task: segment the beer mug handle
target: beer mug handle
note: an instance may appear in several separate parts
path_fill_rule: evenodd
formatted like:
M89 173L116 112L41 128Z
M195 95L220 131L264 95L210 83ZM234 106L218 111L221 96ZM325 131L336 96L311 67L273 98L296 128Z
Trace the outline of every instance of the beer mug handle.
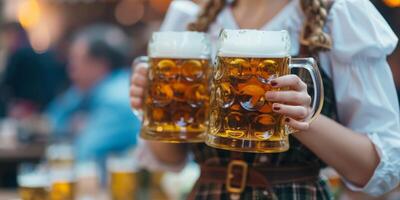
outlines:
M314 96L312 97L311 112L309 117L308 118L309 122L312 122L320 113L322 109L324 96L323 85L322 79L315 59L311 58L292 58L290 63L289 65L289 69L291 70L295 68L302 68L308 71L311 77L313 83L314 89Z
M136 66L141 63L149 63L149 57L147 56L140 56L136 58L135 58L131 67L131 76L130 76L132 79L132 73L133 75ZM143 120L143 110L141 109L136 109L132 108L132 111L135 116L139 118L137 119ZM131 81L132 83L132 80Z

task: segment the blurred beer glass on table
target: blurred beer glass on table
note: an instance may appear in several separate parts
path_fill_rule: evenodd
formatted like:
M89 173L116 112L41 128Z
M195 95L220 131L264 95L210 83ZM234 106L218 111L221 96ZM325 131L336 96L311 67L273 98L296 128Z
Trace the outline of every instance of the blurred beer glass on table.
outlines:
M103 194L100 189L100 176L101 176L99 167L95 161L82 161L84 162L80 162L76 163L75 171L76 179L77 192L76 194L77 200L94 200L101 199Z
M325 167L327 168L322 169L320 173L320 176L326 180L327 180L329 188L330 188L332 195L334 198L335 199L339 199L339 197L343 192L344 186L342 182L341 178L337 171L330 167Z
M208 125L209 91L209 75L211 71L210 62L210 46L209 41L204 33L194 32L155 32L152 36L148 49L149 60L148 81L144 97L143 119L141 137L148 140L153 140L176 143L181 142L203 142L206 129Z
M43 167L39 165L30 163L24 163L19 166L17 180L19 187L19 194L22 200L48 200L48 192L49 182L48 175Z
M75 179L74 168L72 167L54 167L50 169L50 181L51 185L50 192L50 200L73 200L75 199L76 189L76 183Z
M312 118L318 115L322 106L322 81L315 61L311 58L290 58L290 39L287 31L229 30L223 30L220 35L218 42L217 63L213 71L211 97L209 130L205 142L212 147L244 152L267 153L283 152L289 149L288 135L291 131L289 127L284 124L285 116L272 112L272 102L266 101L265 96L266 91L281 90L271 87L270 80L290 73L291 69L298 68L303 68L310 73L314 88L314 95L312 105Z
M48 162L49 167L54 168L65 167L72 168L74 164L74 153L72 145L70 143L63 141L65 142L54 142L47 147L46 152L46 158Z
M112 200L132 200L136 199L139 184L138 183L138 168L135 162L133 155L129 154L112 155L108 157L107 162L107 167L109 175L109 191Z
M50 145L46 149L46 157L49 169L50 188L50 192L49 196L50 200L71 200L75 199L76 191L76 186L74 166L74 152L72 146L67 139L59 140L62 138L58 138L58 140L51 141Z

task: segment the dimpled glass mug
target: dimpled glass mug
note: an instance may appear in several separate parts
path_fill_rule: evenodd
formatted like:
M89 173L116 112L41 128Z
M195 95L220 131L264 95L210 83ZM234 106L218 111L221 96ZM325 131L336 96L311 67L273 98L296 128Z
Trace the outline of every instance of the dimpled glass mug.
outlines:
M287 88L272 88L268 81L274 78L289 74L293 68L303 68L310 73L314 88L314 93L309 120L313 119L319 114L322 107L323 97L322 81L315 60L311 58L290 58L290 39L287 31L230 30L223 30L219 38L216 65L213 72L211 91L209 130L206 137L206 143L212 147L235 151L262 153L274 153L287 151L289 147L288 136L292 129L284 123L285 116L272 112L272 102L267 101L264 96L267 91L289 89Z
M148 82L145 89L144 96L143 120L142 124L141 137L147 140L152 140L175 143L188 142L204 142L205 133L208 127L209 99L209 79L211 70L210 65L210 46L209 41L204 33L187 31L185 32L157 32L153 33L148 49L148 58L143 57L140 59L149 63L148 76Z

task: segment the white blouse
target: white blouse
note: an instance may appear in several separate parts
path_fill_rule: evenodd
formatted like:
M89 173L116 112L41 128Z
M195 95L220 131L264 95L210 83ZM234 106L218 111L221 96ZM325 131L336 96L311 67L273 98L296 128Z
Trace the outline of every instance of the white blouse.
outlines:
M346 182L351 189L358 191L363 191L373 195L379 195L392 189L400 182L400 129L399 106L397 100L395 87L390 68L386 60L386 56L393 52L398 40L386 22L369 0L335 0L329 14L325 29L331 36L333 41L333 49L328 52L320 53L321 67L333 81L339 120L341 124L361 134L366 134L375 145L380 157L380 162L368 184L361 188L356 187L350 183ZM267 24L261 30L280 30L285 29L290 32L292 47L291 51L292 55L297 55L299 51L299 36L303 23L304 17L300 7L299 0L293 0ZM185 31L188 23L195 20L200 8L189 0L175 0L171 4L164 22L161 27L161 31ZM231 9L227 7L219 15L216 21L210 28L209 32L212 43L215 44L219 33L222 28L235 29L239 28L234 19ZM153 167L156 161L150 157L141 155L146 158Z

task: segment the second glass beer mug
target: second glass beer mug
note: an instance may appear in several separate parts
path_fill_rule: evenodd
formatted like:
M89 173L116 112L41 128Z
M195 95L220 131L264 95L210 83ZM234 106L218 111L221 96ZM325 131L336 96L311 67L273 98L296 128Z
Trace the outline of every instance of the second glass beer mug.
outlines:
M141 135L144 139L168 142L204 142L204 135L208 125L208 119L207 119L209 99L209 76L211 68L209 66L210 51L209 42L205 34L197 32L157 32L152 35L148 50L149 59L148 82L146 87L144 100L143 121Z
M290 57L290 38L286 31L228 30L224 30L221 34L218 42L217 63L213 73L213 78L211 90L210 116L209 129L205 142L210 146L235 151L265 153L271 153L287 151L289 147L288 135L291 130L284 122L285 116L272 112L272 102L265 100L265 92L272 90L280 90L271 88L269 81L277 77L289 74L292 68L304 68L310 73L314 86L314 95L312 105L312 115L310 119L319 114L322 106L322 80L315 62L312 58L299 58L295 59Z

